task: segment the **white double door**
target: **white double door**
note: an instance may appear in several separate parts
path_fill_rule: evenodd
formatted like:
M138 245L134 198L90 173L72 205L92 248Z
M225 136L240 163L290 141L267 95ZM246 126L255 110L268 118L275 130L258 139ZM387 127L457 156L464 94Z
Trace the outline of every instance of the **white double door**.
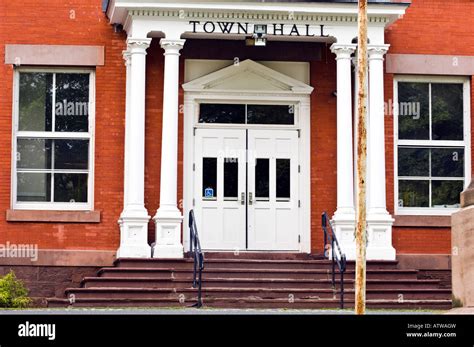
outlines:
M194 190L194 207L202 246L204 250L299 251L299 183L298 132L294 130L215 129L196 129L195 139Z

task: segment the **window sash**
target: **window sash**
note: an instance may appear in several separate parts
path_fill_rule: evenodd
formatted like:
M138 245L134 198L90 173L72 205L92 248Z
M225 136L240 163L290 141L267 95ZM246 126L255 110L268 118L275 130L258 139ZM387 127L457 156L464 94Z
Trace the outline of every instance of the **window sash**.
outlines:
M246 127L259 127L263 126L268 127L282 128L289 127L294 127L298 125L298 104L290 102L282 103L259 103L241 102L231 101L227 102L223 101L216 101L214 102L201 102L197 104L196 112L197 116L197 126L210 126L217 127L221 126L230 127L234 126L239 127L245 126ZM244 118L243 122L207 122L201 121L201 105L210 105L238 105L244 107ZM249 111L249 107L258 106L268 107L275 106L288 107L289 110L293 117L293 122L288 124L284 123L270 123L249 122L249 116L248 118Z
M47 69L19 68L15 70L14 89L14 128L12 159L12 185L11 189L12 207L16 209L49 210L76 210L80 211L93 209L94 201L94 140L95 118L95 71L88 69ZM52 104L53 110L51 131L19 131L19 108L20 86L19 79L21 73L53 73L53 87L55 86L57 73L82 74L89 74L88 122L88 132L64 132L56 131L56 117L55 110L56 91L54 88ZM88 170L74 169L54 169L54 165L49 169L17 169L16 165L17 141L25 138L38 139L89 140L88 161ZM77 202L73 203L65 202L32 202L17 201L17 187L18 189L17 175L22 173L46 173L51 174L51 184L53 181L54 174L87 174L87 202ZM52 183L50 188L51 200L54 200L54 186Z
M394 105L398 105L399 100L398 95L398 84L403 82L422 83L426 83L430 85L429 124L430 140L418 140L414 139L404 140L399 140L399 133L398 124L399 120L398 107L395 107L394 118L394 183L394 204L395 214L406 215L450 215L459 209L455 208L419 207L400 207L398 203L399 199L399 181L403 180L414 181L420 180L429 181L430 187L430 205L432 200L431 191L431 182L436 181L464 181L464 187L466 188L470 182L471 172L470 126L470 104L471 100L470 85L470 81L463 77L454 77L436 76L432 77L422 76L395 76L394 81ZM453 147L464 148L464 177L456 177L398 176L398 152L400 147L414 147L437 148L441 147L448 148ZM432 140L432 105L431 84L463 84L463 104L464 108L463 127L463 141L439 140Z

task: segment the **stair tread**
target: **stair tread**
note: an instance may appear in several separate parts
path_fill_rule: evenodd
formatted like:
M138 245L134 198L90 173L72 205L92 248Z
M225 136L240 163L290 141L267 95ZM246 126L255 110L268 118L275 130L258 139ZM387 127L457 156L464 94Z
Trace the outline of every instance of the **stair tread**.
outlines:
M279 282L284 283L288 282L297 283L324 283L331 282L331 279L309 279L287 278L239 278L217 277L206 277L203 282L249 282L253 283L268 282L278 283ZM185 278L153 277L85 277L83 281L126 281L134 282L147 281L167 281L183 283L184 282L190 282L190 280ZM430 283L435 284L439 284L439 280L435 279L367 279L366 283L411 283L428 284ZM355 282L355 279L345 278L344 282L351 283ZM341 282L337 278L336 283Z
M255 263L260 264L264 263L277 264L320 264L331 263L331 260L325 259L255 259L245 259L233 258L231 259L205 258L205 263ZM164 259L142 258L128 258L126 259L119 259L114 262L116 263L125 262L136 262L157 263L166 262L164 263L174 262L189 263L193 263L193 259L188 258L178 259ZM398 261L384 260L373 260L371 261L367 261L367 265L374 264L398 264ZM347 261L347 264L355 264L355 261Z
M148 301L163 302L171 302L176 303L176 299L164 298L77 298L76 302L82 301L83 302L99 301L132 302ZM230 298L226 297L224 298L219 298L207 299L208 302L215 301L259 301L283 303L288 303L288 299L270 298ZM405 303L451 303L451 299L414 299L412 300L404 300ZM295 298L294 301L307 302L309 303L314 302L330 302L339 304L340 300L336 298L304 299ZM400 304L399 300L385 299L367 299L366 303L396 303ZM52 302L69 303L69 300L64 298L62 299L54 298L48 300ZM351 299L346 299L343 303L354 303L355 301Z
M231 269L225 268L212 268L210 269L204 269L202 273L218 272L241 273L241 272L258 273L266 272L267 273L327 273L331 271L327 269L269 269L247 268L235 268ZM99 272L111 271L112 272L141 272L139 271L148 272L193 272L192 268L187 269L175 268L165 268L143 267L107 267L99 270ZM408 273L414 274L418 273L418 270L406 269L367 269L367 273ZM355 273L355 270L346 270L346 273Z
M198 290L192 287L182 288L146 288L124 287L91 287L87 288L70 288L66 289L66 292L134 292L138 293L141 292L168 292L172 293L183 292L194 292ZM206 287L201 290L205 292L258 292L262 291L271 292L334 292L338 293L339 289L325 288L269 288L265 287L251 288L230 287L226 288L220 287ZM409 288L405 289L389 288L383 288L381 289L367 289L366 292L410 292L417 293L421 292L432 293L451 293L451 289L433 288ZM350 293L354 292L354 289L346 289L344 293Z

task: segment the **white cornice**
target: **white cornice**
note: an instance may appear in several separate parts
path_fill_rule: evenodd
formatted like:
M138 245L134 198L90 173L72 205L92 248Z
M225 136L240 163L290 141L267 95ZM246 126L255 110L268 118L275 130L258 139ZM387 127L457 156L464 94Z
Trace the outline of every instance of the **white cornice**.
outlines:
M270 3L238 2L210 2L202 3L189 1L173 2L150 0L146 1L120 0L112 0L109 6L107 14L110 19L111 23L124 25L129 15L140 16L166 17L180 19L222 19L262 21L269 20L277 20L299 22L355 22L357 17L357 4L345 3ZM382 23L386 25L394 21L404 14L407 6L403 4L371 4L368 10L369 18L372 23Z

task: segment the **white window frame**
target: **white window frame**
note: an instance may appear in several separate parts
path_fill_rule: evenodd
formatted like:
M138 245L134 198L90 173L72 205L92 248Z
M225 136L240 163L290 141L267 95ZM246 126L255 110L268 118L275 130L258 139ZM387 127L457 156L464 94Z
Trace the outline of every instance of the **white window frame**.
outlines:
M95 127L95 69L61 68L27 68L21 67L14 70L13 101L12 147L11 178L11 203L12 209L19 210L42 210L65 211L90 211L94 209L94 179ZM17 169L16 165L17 141L17 137L47 138L50 139L89 139L89 158L88 181L88 203L41 202L22 202L17 201ZM89 132L67 132L57 133L53 132L19 131L19 81L20 73L85 73L89 74ZM55 105L55 96L53 96L52 108L54 113Z
M398 146L425 146L432 147L441 146L464 147L464 162L465 166L464 175L464 190L469 186L471 178L471 107L470 102L471 102L470 79L466 77L444 76L413 76L399 75L394 77L393 87L394 93L394 158L394 210L396 215L425 215L429 216L433 215L444 216L448 216L459 210L459 208L409 207L402 207L398 206L398 191L399 187L398 168ZM464 122L463 127L464 137L464 141L447 141L425 140L399 140L398 135L398 84L399 82L463 84Z

